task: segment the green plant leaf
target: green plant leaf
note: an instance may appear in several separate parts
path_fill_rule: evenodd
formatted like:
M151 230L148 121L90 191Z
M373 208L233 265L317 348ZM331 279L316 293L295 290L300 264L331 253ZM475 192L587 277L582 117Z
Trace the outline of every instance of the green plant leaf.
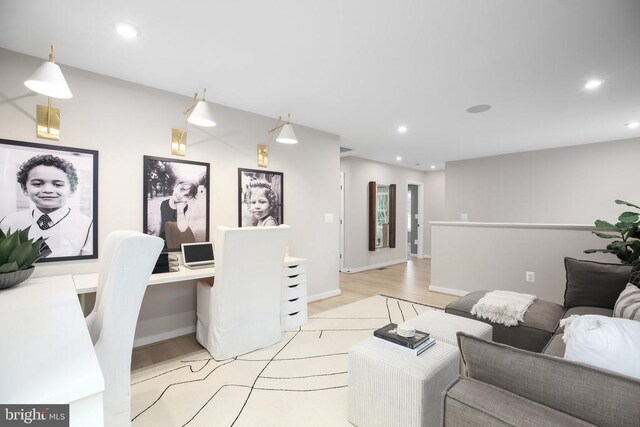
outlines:
M616 204L620 204L625 205L639 209L640 209L640 207L630 203L622 200L616 199L615 202Z
M31 243L26 241L19 244L11 253L8 259L8 263L14 261L18 264L20 270L21 269L25 268L25 263L32 257L33 251ZM27 265L27 267L31 264Z
M6 273L13 272L18 270L18 266L16 262L10 262L12 263L7 263L0 265L0 273Z
M636 223L640 217L640 214L635 212L623 212L618 218L621 223L629 224Z
M620 229L612 224L606 221L600 220L596 220L594 224L595 224L595 226L601 229L612 231L620 232Z
M616 238L620 238L620 236L609 234L602 233L596 232L591 232L594 234L599 237L607 239Z
M18 245L19 233L9 233L6 237L0 244L0 265L4 264L9 261L9 257L14 248Z
M22 230L17 230L18 233L19 231L19 241L20 243L25 242L29 240L28 233L29 235L30 226Z

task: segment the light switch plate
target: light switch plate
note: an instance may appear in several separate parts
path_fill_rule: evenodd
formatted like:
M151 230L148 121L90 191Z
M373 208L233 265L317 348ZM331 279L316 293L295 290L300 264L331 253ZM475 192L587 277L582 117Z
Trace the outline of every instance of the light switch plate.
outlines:
M325 222L328 223L333 223L334 221L334 215L331 213L325 213Z

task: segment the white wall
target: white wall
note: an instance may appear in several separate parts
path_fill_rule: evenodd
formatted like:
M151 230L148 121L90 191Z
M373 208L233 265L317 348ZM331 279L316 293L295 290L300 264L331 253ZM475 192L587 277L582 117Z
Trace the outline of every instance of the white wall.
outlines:
M424 183L425 172L417 171L354 157L343 157L340 162L341 171L345 174L345 237L344 270L353 272L406 261L407 257L407 190L408 182ZM397 188L396 209L396 248L381 248L373 252L368 250L368 211L367 204L368 196L367 187L369 180L383 185L396 184Z
M53 141L35 138L35 117L36 103L46 103L46 99L29 91L22 83L44 60L0 49L0 138L14 140L93 149L99 151L99 245L110 231L118 229L142 230L142 156L150 155L170 158L171 127L181 128L184 123L183 111L190 104L190 98L102 76L62 65L63 72L75 97L68 100L53 100L54 105L61 107L61 141ZM324 213L332 213L337 219L339 204L339 137L295 124L300 143L294 146L271 145L269 170L284 172L284 221L293 227L290 248L290 255L308 258L308 287L310 295L324 295L339 292L338 273L338 222L325 223ZM211 163L211 177L210 236L217 225L237 226L237 167L256 168L256 144L267 142L267 130L274 126L274 119L214 104L212 108L219 126L205 130L189 126L187 159ZM148 289L141 316L149 325L156 324L182 331L194 325L195 295L192 284L188 286L158 286ZM39 264L35 274L42 275L94 272L98 269L96 260ZM150 327L145 329L145 336L160 332ZM209 101L215 101L215 94L210 94Z
M614 221L623 209L614 203L615 198L638 204L640 200L640 192L638 188L638 162L640 158L640 138L568 147L450 162L446 163L446 220L461 221L460 213L468 213L468 221L481 222L557 223L591 224L597 219L606 219Z
M533 294L543 299L563 304L566 279L564 265L564 257L600 261L616 262L604 254L585 255L583 249L602 247L602 240L591 234L592 226L523 226L492 224L488 225L464 224L433 224L433 247L430 290L461 295L477 290L505 290ZM535 273L535 282L526 282L525 275L527 271Z

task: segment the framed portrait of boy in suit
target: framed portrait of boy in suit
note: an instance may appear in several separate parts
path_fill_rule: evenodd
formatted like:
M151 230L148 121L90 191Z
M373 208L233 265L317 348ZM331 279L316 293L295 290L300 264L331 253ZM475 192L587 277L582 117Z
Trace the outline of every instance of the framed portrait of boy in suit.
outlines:
M57 146L0 139L0 230L5 233L29 227L29 237L36 239L42 236L53 253L39 262L45 262L94 258L98 256L97 244L98 222L98 152L94 150Z

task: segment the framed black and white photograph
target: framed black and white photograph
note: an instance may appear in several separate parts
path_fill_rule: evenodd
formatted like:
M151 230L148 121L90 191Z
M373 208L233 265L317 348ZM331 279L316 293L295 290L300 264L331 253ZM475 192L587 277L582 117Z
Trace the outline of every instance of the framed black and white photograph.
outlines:
M239 194L238 208L239 216L239 227L272 226L283 224L283 173L260 170L246 169L238 168Z
M144 178L143 225L144 233L164 238L165 242L165 251L180 251L182 243L209 242L209 190L210 164L206 163L182 160L144 156L143 162Z
M4 233L30 227L29 237L35 239L44 237L52 253L40 262L62 261L90 258L97 258L98 208L98 151L0 139L0 224L0 228Z

